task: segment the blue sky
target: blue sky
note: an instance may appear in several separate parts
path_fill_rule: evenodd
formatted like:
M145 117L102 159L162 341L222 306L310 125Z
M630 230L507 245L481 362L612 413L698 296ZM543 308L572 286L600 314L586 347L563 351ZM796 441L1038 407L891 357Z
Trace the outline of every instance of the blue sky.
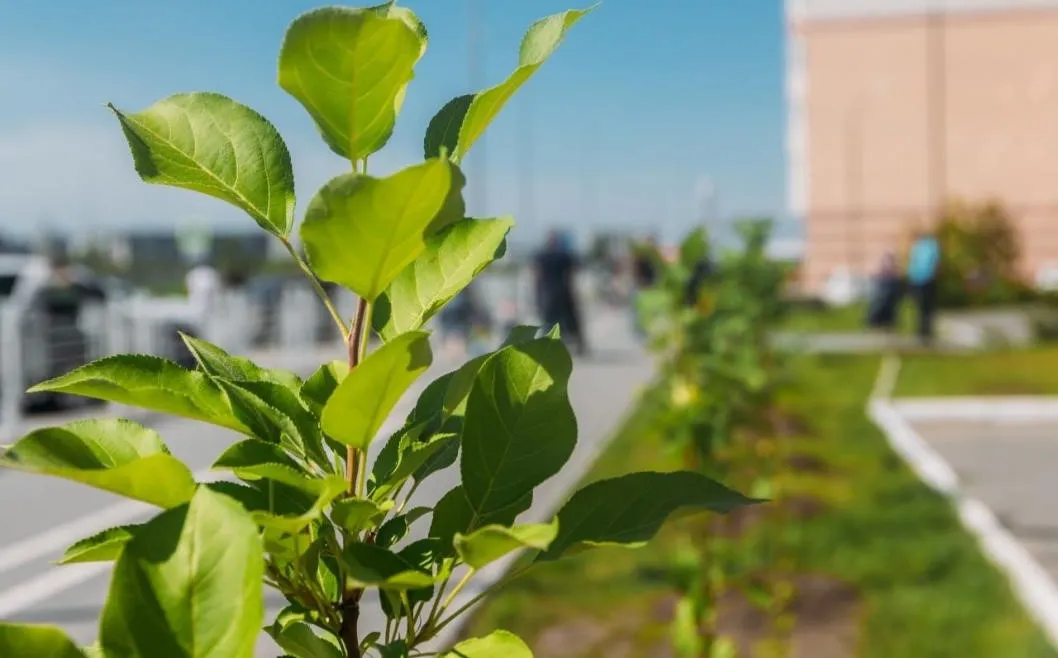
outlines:
M564 45L493 125L483 146L489 173L485 190L468 189L471 209L476 216L514 214L526 239L551 226L659 228L673 238L695 219L697 182L708 174L716 182L721 214L784 214L782 13L780 0L608 0L574 29ZM275 85L275 60L285 27L296 15L321 3L306 0L52 1L0 0L0 211L4 227L95 228L113 226L170 224L193 215L227 226L244 220L221 202L138 182L116 123L103 107L107 101L134 112L171 93L196 90L219 91L256 108L278 125L294 155L301 206L326 179L343 170L342 162L321 144L306 113ZM394 138L376 161L375 171L392 170L421 158L421 136L430 117L447 99L470 90L466 0L404 0L429 26L432 42L414 81ZM484 80L486 87L501 81L515 65L519 37L534 19L570 7L569 0L480 0L484 7ZM466 164L471 181L482 166L479 153Z

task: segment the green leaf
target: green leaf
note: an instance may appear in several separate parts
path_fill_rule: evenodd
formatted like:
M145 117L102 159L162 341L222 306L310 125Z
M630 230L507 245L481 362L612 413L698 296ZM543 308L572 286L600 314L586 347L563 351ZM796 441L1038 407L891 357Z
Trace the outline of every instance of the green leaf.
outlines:
M337 360L321 366L305 381L300 390L301 397L312 412L318 416L322 411L330 397L339 384L348 375L349 367L346 362Z
M458 437L451 434L435 434L421 439L425 425L419 425L408 428L404 428L393 435L383 452L376 461L371 476L370 488L372 497L376 499L387 496L409 478L418 473L440 452L458 443Z
M29 392L52 392L83 396L207 422L243 433L248 429L233 417L224 393L206 374L185 369L175 363L158 357L143 355L118 355L101 359L75 369L65 374L32 387Z
M368 301L375 301L401 272L425 250L427 239L437 224L450 222L449 217L463 218L464 210L461 192L465 180L455 166L442 159L433 159L383 178L350 173L339 175L326 184L309 203L300 233L313 269L320 278L343 285Z
M555 51L571 27L595 7L584 10L572 10L549 16L534 23L524 36L520 50L518 67L503 83L475 94L457 97L444 106L433 118L429 124L424 142L424 150L427 158L438 157L444 148L456 163L461 161L476 141L517 91L543 64Z
M478 372L468 399L463 429L460 467L463 485L469 505L480 516L512 504L559 471L572 454L576 441L577 428L575 415L569 401L567 387L572 368L571 359L562 341L543 337L524 344L508 346L489 357Z
M347 568L347 575L357 587L376 587L386 590L406 590L432 586L434 580L432 576L392 551L370 544L354 542L343 548L342 559Z
M538 556L537 561L551 561L581 546L615 545L640 546L652 538L671 514L684 508L722 513L757 502L725 487L706 476L691 472L640 472L592 483L575 493L558 514L559 532L547 551Z
M334 503L331 514L333 521L339 526L348 532L354 535L364 530L375 527L395 504L391 499L381 503L362 498L345 498Z
M140 525L127 525L107 529L87 538L80 540L68 548L57 563L61 565L89 562L109 562L117 559L126 545L141 527Z
M406 537L412 524L419 519L431 513L433 509L426 507L416 507L403 514L389 519L380 526L376 535L375 543L384 548L389 548Z
M293 225L295 190L291 159L285 143L273 125L257 112L226 97L215 93L175 94L138 113L128 114L108 105L117 117L131 149L137 172L145 182L188 189L227 201L246 212L265 230L282 237L288 236Z
M461 417L465 415L467 401L477 379L479 373L486 362L494 354L483 354L466 362L453 373L444 394L442 409L443 414L448 417Z
M268 464L279 465L292 469L298 469L297 463L277 445L256 439L244 439L228 447L211 467L215 470L231 470L237 474L243 472L252 474L255 467Z
M335 441L360 449L366 449L400 398L416 379L430 366L432 359L427 333L411 332L389 342L367 356L341 383L331 396L324 409L321 420L323 431Z
M528 524L509 527L497 525L490 525L478 529L468 535L457 534L454 538L454 546L461 559L474 569L481 569L511 552L525 548L540 550L546 550L558 533L558 520L548 524Z
M71 641L60 628L52 626L17 624L0 621L0 656L15 658L86 658L85 654Z
M231 482L210 482L207 487L237 500L251 515L255 522L266 528L291 534L298 533L323 515L325 509L337 498L345 492L345 483L340 477L313 481L303 480L296 485L270 479L251 482L248 486ZM315 492L306 489L315 487Z
M408 658L409 652L405 640L396 640L380 646L378 648L380 658Z
M461 291L496 258L504 243L505 237L514 223L511 218L492 220L462 219L426 239L425 251L413 262L400 272L390 285L385 296L387 313L376 312L375 328L386 341L402 333L419 329Z
M303 622L294 622L280 629L273 627L266 628L271 636L282 649L294 658L342 658L346 655L339 647L337 639L330 635L318 635L312 627Z
M517 636L507 631L497 630L484 637L465 640L459 643L451 650L442 654L442 658L532 658L532 653L528 646Z
M392 18L397 18L404 21L416 34L420 40L420 57L425 54L428 44L428 33L425 25L411 9L401 6L396 6L396 0L389 0L380 5L368 8L382 16Z
M512 327L504 341L502 347L530 342L536 338L540 332L540 327L529 325L518 325Z
M440 443L439 447L431 453L412 475L412 479L416 482L421 482L433 474L443 470L454 464L458 457L460 448L459 433L450 433L435 438L434 443Z
M435 538L425 538L410 543L396 554L406 562L428 573L434 573L434 566L441 566L442 562L446 556L440 551L441 545ZM392 596L392 592L384 592L380 599L381 607L387 618L393 620L406 619L407 611L400 598ZM419 588L402 591L401 595L407 599L409 606L414 610L417 605L427 603L433 599L435 591L433 586ZM435 582L446 580L451 576L450 568L446 569L443 567L433 580Z
M452 548L456 534L468 534L479 528L490 525L508 526L513 525L517 517L532 506L532 492L527 493L512 504L485 514L479 514L472 509L462 486L457 486L442 497L434 508L429 536L435 538L442 544L449 555L455 554Z
M264 615L262 586L264 559L256 525L236 502L203 486L187 505L166 512L147 523L128 544L114 568L109 594L102 613L100 639L105 655L132 658L252 658Z
M265 381L235 382L217 379L216 384L227 394L233 413L249 429L251 434L260 439L281 445L300 457L310 455L319 466L331 470L317 420L303 404L298 394L282 385Z
M425 29L410 10L399 8L387 9L382 8L358 9L343 7L325 7L302 14L288 28L279 55L278 84L302 104L316 123L324 140L336 154L353 161L363 159L382 148L391 136L407 85L413 77L413 68L426 49Z
M175 507L189 501L197 486L188 467L170 454L156 432L131 421L115 419L92 419L72 422L63 426L39 429L16 442L0 459L1 466L63 478L165 508Z
M182 340L196 360L203 372L212 376L236 382L268 382L279 385L294 391L299 390L302 385L300 378L294 373L286 370L262 368L249 359L233 356L218 346L203 340L181 333Z

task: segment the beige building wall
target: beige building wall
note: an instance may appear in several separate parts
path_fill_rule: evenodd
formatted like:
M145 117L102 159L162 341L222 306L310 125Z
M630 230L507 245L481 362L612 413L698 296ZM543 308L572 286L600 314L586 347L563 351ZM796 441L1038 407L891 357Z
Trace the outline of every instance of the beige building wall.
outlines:
M1044 267L1058 265L1058 2L1037 2L1033 7L1001 6L994 0L992 8L860 16L852 15L791 20L791 41L800 50L791 72L790 167L791 203L806 222L805 284L818 291L830 276L845 267L860 275L872 272L887 249L900 249L913 225L926 221L945 200L957 197L972 201L999 198L1015 216L1022 234L1023 270L1032 278Z

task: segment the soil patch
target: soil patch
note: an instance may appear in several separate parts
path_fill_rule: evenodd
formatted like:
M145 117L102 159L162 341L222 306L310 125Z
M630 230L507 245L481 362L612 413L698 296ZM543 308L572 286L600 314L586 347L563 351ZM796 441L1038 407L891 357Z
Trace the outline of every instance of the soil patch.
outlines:
M780 501L760 504L736 509L722 516L718 516L710 520L709 525L711 535L732 539L736 539L744 536L761 523L774 519L776 512L774 505L784 505L785 522L795 522L809 520L827 511L827 504L817 498L806 495L794 495Z
M831 472L831 468L827 462L820 458L815 456L801 453L790 455L785 461L786 466L792 471L798 473L820 475Z
M533 655L541 658L676 658L668 637L669 627L678 598L675 594L667 593L656 597L639 609L601 611L598 618L569 619L544 630L531 640ZM795 578L795 594L791 606L792 630L782 636L788 644L787 658L855 658L860 637L861 603L854 589L833 578L817 575L804 575ZM737 643L740 658L764 658L769 655L763 647L766 642L777 638L767 614L751 604L738 592L722 597L718 622L721 633Z
M861 604L855 590L840 581L826 576L807 575L795 578L795 592L791 607L793 630L787 635L790 658L852 658L856 656L860 633ZM758 650L762 642L775 638L772 622L764 612L750 603L740 593L734 592L722 598L718 623L721 633L735 641L739 648L739 656L751 657L767 655Z

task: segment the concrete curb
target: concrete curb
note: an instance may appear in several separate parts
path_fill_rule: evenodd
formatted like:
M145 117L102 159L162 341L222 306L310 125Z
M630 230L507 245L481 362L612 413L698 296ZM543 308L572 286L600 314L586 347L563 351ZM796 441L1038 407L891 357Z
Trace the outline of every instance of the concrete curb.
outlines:
M912 427L905 412L909 410L914 419L935 419L956 418L974 420L999 418L1003 420L1014 419L1020 413L1023 420L1033 409L1042 410L1048 418L1058 414L1058 402L1012 399L998 402L969 399L939 400L926 399L894 403L888 398L893 386L881 391L878 383L867 406L867 414L886 436L890 445L904 460L925 484L948 498L955 509L964 528L974 536L991 562L1007 576L1014 592L1026 610L1036 621L1054 646L1058 647L1058 587L1038 562L1000 522L992 511L982 502L963 493L956 472ZM886 366L884 362L879 375L879 382L885 376Z
M993 398L961 397L957 398L930 398L898 399L891 402L892 406L907 420L958 420L1015 423L1058 419L1058 398L1048 397L1005 397L997 399Z

